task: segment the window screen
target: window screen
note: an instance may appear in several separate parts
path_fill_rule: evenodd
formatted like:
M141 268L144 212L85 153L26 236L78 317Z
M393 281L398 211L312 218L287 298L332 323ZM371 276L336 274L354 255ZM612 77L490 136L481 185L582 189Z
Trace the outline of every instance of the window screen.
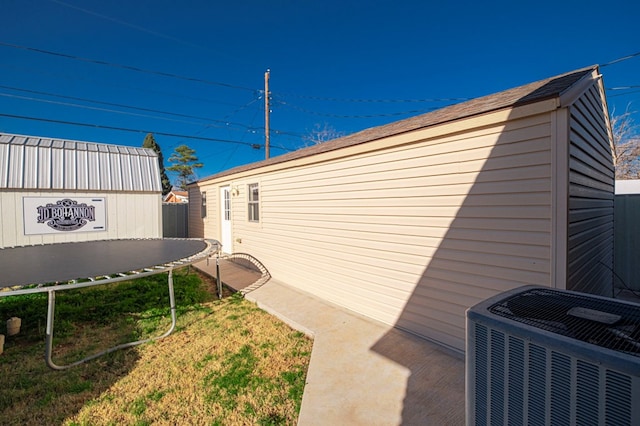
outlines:
M259 222L259 187L257 183L248 185L248 220L252 222Z

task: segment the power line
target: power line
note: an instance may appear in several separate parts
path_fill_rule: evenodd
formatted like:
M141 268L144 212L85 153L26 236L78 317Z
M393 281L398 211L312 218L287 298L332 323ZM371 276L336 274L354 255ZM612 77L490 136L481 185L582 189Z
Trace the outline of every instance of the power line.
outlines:
M132 66L105 61L86 58L68 54L8 43L0 42L0 46L8 47L80 61L106 66L115 67L132 71L218 86L260 93L260 91L255 89L231 84L180 75L161 71L149 70ZM471 98L435 98L413 99L370 99L323 97L292 94L286 96L308 99L335 102L366 103L415 103L465 101ZM387 117L421 113L434 110L440 107L389 113L356 115L347 115L315 112L283 101L278 101L279 104L292 108L307 114L345 119ZM119 104L110 105L133 109L145 110L158 113L217 122L223 122L220 120L206 119L202 117L192 116L149 109L132 107ZM640 56L640 51L636 53L622 57L601 65L601 68ZM627 86L610 88L606 90L624 90L638 88L639 86ZM58 0L50 0L57 3L76 8ZM280 131L276 133L298 136L292 133ZM249 126L233 123L242 127L252 130ZM83 100L85 101L99 103L98 101ZM124 113L120 111L109 111L111 112Z
M243 90L256 92L256 89L192 77L188 77L162 71L150 70L144 69L137 67L105 61L86 58L73 55L36 48L8 43L0 42L0 46L10 47L75 60L101 65L114 67L150 74L213 85ZM293 94L281 94L287 96L309 99L337 102L370 103L415 103L438 102L467 101L472 98L436 98L414 99L368 99L346 98L322 97ZM86 10L56 0L51 1L58 3L84 11ZM161 34L152 32L153 34L168 37ZM142 27L132 26L142 30ZM181 40L170 38L176 41ZM282 95L276 92L275 95ZM109 18L117 22L115 19Z
M148 118L182 123L189 124L202 124L197 122L176 119L172 119L167 117L161 117L144 114L97 107L66 102L43 99L17 95L2 93L0 93L0 96L4 97L8 97L16 99L27 100L37 102L46 103L89 110L113 113L138 117Z
M209 126L205 126L196 132L195 136L197 136L201 134L206 130L207 130ZM253 103L257 101L258 100L254 98L246 104L239 108L242 109L246 107L247 107ZM173 147L177 146L180 142L179 140L177 143L176 143L171 147ZM223 118L227 118L232 114L228 114ZM248 130L253 131L252 129L247 128ZM246 135L246 133L242 135Z
M216 53L223 53L228 54L229 52L219 49L212 49L209 47L186 41L182 39L149 29L149 28L138 25L100 13L74 5L58 0L49 0L52 2L99 18L104 19L129 28L160 38L178 43L183 45Z
M604 64L600 65L601 68L618 63L635 57L640 56L640 52L636 52L636 53L619 58Z
M326 97L312 96L287 93L276 93L276 95L283 96L287 96L305 99L317 100L335 102L362 103L417 103L440 102L448 102L467 101L473 98L465 98L461 97L457 98L435 98L413 99L368 99L348 98Z
M413 99L368 99L348 98L326 97L302 95L291 93L276 93L274 94L286 97L286 96L305 99L335 102L368 103L416 103L439 102L448 102L467 101L474 98L457 97L447 98L435 98ZM616 59L604 64L600 65L601 68L621 62L640 56L640 51L632 54ZM620 90L640 87L640 86L627 86L619 88L611 88L606 90Z
M219 120L200 116L170 112L155 109L132 106L118 103L107 102L72 96L58 94L47 92L19 88L10 86L0 85L0 88L27 93L56 97L60 98L92 103L102 105L124 108L141 111L150 112L186 118L190 118L229 125L229 124L248 128L246 129L253 130L248 126L239 123L231 122L224 120ZM93 109L96 108L75 104L61 103L61 104L70 106ZM24 99L45 102L53 102L36 98L25 98ZM106 110L102 110L104 111L129 114L122 111ZM0 93L0 97L5 95ZM159 117L150 117L153 118L161 118Z
M406 111L391 113L370 114L366 115L344 115L328 113L321 113L313 111L287 103L280 101L277 103L291 108L307 114L336 118L344 118L348 119L355 118L368 118L389 117L405 115L410 114L414 114L427 112L442 108L443 107L435 107L423 109Z
M226 102L184 95L183 93L179 93L156 90L119 84L115 84L108 82L98 80L94 80L76 76L70 76L57 73L45 72L40 69L17 67L13 64L0 63L0 67L9 68L20 71L38 75L43 75L52 76L56 78L62 78L76 82L80 80L99 85L138 91L161 95L164 95L202 102L236 107L239 105Z
M255 92L256 89L192 77L188 77L162 71L149 70L133 66L86 58L68 54L36 48L8 43L0 42L0 46L8 47L75 60L95 64L114 67L138 72L189 81L230 88ZM363 99L347 98L321 97L290 94L287 96L309 99L339 102L370 103L415 103L438 102L466 101L472 98L437 98L415 99Z
M240 145L236 145L232 151L227 157L227 158L222 165L218 169L218 171L224 170L229 162L233 157L236 153ZM254 123L257 116L258 110L256 110L252 118L251 122L252 124ZM231 113L226 116L228 117L237 112L238 111L235 111ZM246 134L242 136L244 137Z
M216 138L210 138L186 135L148 130L134 129L129 128L85 123L57 120L38 117L31 117L9 114L0 113L0 117L37 121L86 127L109 130L113 130L137 133L144 134L151 133L162 136L183 138L187 139L226 143L238 144L250 146L254 146L258 145L263 148L263 144ZM282 146L278 146L278 148L287 151L292 151L292 150Z
M141 73L156 75L164 77L173 78L187 81L219 86L229 88L255 92L256 89L219 82L192 77L188 77L161 71L149 70L133 66L86 58L73 55L36 48L12 44L10 43L0 42L0 46L9 47L54 56L90 63L124 69Z
M185 118L191 118L206 121L212 123L220 123L220 126L207 125L207 127L213 127L224 128L232 130L241 130L239 129L231 129L228 125L241 127L248 131L255 132L263 130L263 127L248 126L241 123L234 122L193 115L171 112L148 108L139 107L116 103L100 101L84 98L53 93L19 88L10 86L0 85L0 88L16 91L73 100L101 105L111 106L141 111L150 112ZM90 106L46 100L35 98L23 97L0 93L0 96L8 96L32 101L52 103L68 106L129 115L140 116L157 119L168 120L163 117L152 116L130 113L123 111L95 108ZM296 133L276 130L274 132L278 134L302 137ZM238 111L257 101L254 99L248 103L240 107ZM176 120L170 120L192 124L202 124L185 121Z
M629 86L622 86L616 87L606 88L606 90L624 90L640 88L640 85L633 85Z
M640 90L636 90L634 91L622 93L612 94L614 95L608 95L608 98L618 97L623 96L632 95L630 94L640 93Z
M91 15L107 20L117 23L117 24L129 27L139 31L147 33L157 37L176 42L192 47L203 48L204 47L158 32L148 29L144 27L126 22L106 15L58 0L50 0L51 2Z

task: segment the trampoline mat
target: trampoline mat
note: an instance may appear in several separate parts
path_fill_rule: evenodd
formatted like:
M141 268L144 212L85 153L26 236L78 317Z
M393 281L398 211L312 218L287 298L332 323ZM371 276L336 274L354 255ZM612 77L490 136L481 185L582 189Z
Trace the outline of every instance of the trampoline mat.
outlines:
M65 243L0 249L0 288L8 287L57 282L64 282L75 279L112 275L165 264L195 255L206 249L207 243L201 240L185 239L143 239L139 240L111 240Z

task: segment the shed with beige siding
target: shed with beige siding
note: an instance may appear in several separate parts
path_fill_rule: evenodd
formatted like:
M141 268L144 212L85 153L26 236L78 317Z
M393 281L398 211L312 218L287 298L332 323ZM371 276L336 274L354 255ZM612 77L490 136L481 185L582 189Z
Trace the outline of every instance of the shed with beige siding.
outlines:
M0 215L2 219L0 226L0 248L62 242L134 238L162 238L161 191L157 154L151 149L0 133Z
M614 169L611 151L611 134L602 80L597 66L593 66L362 132L211 176L190 185L190 236L221 239L225 251L250 253L262 262L274 278L346 308L435 341L459 351L464 350L466 308L499 292L528 284L612 294Z

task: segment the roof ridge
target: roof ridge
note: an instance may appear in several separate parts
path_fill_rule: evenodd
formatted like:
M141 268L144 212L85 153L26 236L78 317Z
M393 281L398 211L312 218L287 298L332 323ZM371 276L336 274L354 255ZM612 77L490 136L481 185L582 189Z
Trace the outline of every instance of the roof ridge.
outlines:
M427 113L383 125L365 129L355 133L319 144L310 146L272 158L229 169L198 180L200 182L254 169L265 166L272 165L369 142L387 137L482 114L510 107L519 106L552 98L559 97L587 75L592 73L598 69L597 64L586 67L505 90L441 108Z
M16 144L24 145L41 146L44 148L48 148L67 149L66 144L74 144L77 148L77 144L84 144L86 149L81 149L87 151L88 151L90 146L103 147L115 147L119 152L122 151L142 153L143 152L150 156L157 156L157 153L153 149L149 148L101 142L86 141L39 136L25 135L4 132L0 132L0 144ZM48 141L47 145L42 145L42 141ZM15 141L15 139L23 139L21 142ZM53 146L61 144L61 146Z

